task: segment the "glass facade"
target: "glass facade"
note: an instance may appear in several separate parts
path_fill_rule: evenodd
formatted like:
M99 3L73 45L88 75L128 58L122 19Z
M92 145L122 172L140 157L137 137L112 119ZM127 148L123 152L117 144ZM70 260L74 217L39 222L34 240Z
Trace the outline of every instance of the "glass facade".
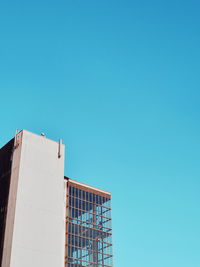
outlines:
M111 212L111 202L109 194L105 194L100 191L82 186L81 187L75 184L70 184L68 181L67 194L67 215L66 246L66 267L82 267L86 266L93 267L113 267L112 258L112 245Z

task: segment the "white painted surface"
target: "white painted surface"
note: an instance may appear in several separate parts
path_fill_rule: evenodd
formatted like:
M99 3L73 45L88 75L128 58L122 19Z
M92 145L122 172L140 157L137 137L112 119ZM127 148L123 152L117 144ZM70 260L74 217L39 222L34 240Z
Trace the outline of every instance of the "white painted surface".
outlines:
M19 169L19 178L17 194L15 218L14 223L10 267L64 267L65 244L65 197L64 174L64 146L62 145L61 150L62 156L58 159L58 143L23 130L21 153L21 157Z

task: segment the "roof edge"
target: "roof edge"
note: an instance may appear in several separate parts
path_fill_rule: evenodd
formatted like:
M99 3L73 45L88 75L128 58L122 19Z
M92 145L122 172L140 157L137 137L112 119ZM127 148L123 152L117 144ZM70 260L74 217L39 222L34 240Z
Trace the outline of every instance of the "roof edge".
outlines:
M79 182L70 178L65 176L64 179L65 179L71 183L78 186L83 187L89 190L91 190L97 193L98 195L98 193L108 196L110 199L111 197L111 193L107 191L97 188L81 182Z

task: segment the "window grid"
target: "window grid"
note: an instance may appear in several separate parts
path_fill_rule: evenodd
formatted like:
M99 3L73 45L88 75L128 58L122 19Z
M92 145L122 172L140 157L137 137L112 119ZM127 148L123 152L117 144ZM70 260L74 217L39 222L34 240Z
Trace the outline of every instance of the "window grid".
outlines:
M112 236L111 213L111 203L110 199L97 193L88 192L87 190L80 189L70 185L68 186L67 199L67 216L66 247L66 257L65 266L68 267L113 267L112 258Z

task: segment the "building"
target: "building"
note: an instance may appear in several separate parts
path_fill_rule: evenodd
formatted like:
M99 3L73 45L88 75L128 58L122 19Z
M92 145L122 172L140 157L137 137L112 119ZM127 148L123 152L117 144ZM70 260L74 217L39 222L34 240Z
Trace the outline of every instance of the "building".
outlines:
M112 266L112 243L111 236L112 231L111 226L111 198L110 193L83 184L69 179L67 177L67 211L66 252L66 259L67 267L89 266L93 267Z
M112 267L112 244L111 209L111 197L110 193L76 181L64 176L64 159L65 147L61 141L57 142L50 140L43 136L41 136L22 130L16 134L13 139L0 149L0 267L7 267L81 267L85 266L94 267Z

